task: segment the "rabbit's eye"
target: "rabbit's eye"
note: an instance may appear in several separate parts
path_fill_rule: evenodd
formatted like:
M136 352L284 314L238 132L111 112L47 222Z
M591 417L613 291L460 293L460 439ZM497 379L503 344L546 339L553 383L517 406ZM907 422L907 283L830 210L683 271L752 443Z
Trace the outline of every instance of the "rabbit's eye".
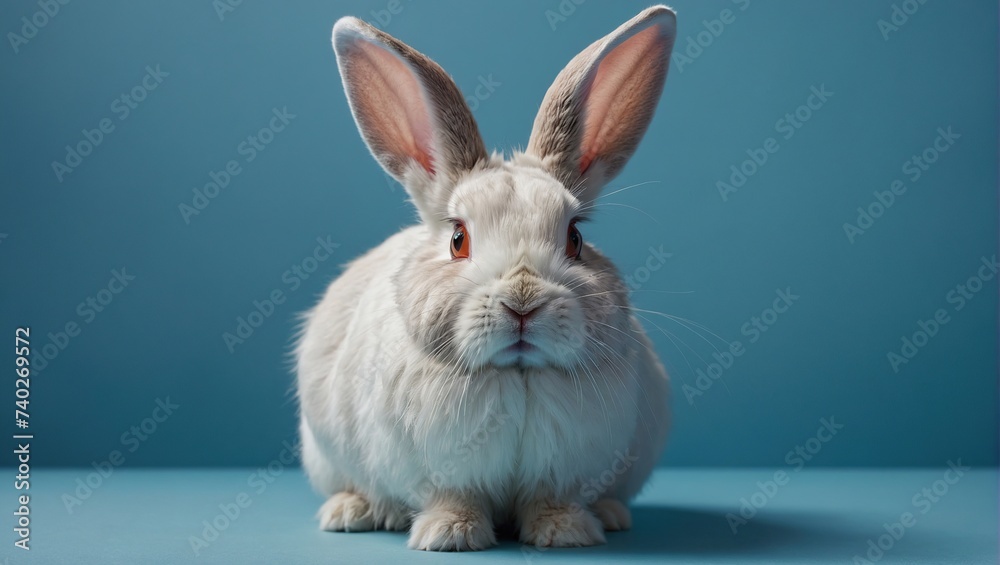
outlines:
M566 256L572 259L579 259L583 248L583 238L576 226L576 222L571 222L569 226L567 239Z
M469 258L470 254L470 238L467 233L464 225L459 223L455 227L453 235L451 239L451 255L452 259L460 259Z

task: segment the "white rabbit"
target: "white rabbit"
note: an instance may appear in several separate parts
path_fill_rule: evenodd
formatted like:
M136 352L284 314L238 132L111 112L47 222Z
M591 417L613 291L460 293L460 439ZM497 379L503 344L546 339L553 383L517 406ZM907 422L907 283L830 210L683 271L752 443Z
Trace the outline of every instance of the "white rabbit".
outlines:
M668 7L654 5L574 57L545 95L526 150L509 159L487 155L474 119L457 86L437 64L391 36L355 18L341 18L333 28L333 46L356 124L376 160L406 188L422 219L350 264L306 318L297 356L303 462L313 486L329 498L318 513L323 530L410 530L408 546L425 550L479 550L497 543L493 527L506 523L518 529L521 542L543 546L586 546L605 542L604 531L630 528L629 500L636 495L661 456L669 422L668 378L640 324L631 314L628 291L611 262L582 239L576 223L588 218L599 190L626 165L651 120L666 77L675 34L675 15Z

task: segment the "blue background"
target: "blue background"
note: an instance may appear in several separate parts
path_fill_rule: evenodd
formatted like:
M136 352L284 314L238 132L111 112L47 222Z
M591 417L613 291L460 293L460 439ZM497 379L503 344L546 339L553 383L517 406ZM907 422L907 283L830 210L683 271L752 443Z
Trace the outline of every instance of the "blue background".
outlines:
M524 147L541 96L570 57L645 7L646 2L585 2L558 20L559 2L410 2L392 16L388 0L347 2L244 3L220 18L211 2L71 2L15 52L8 37L39 9L34 2L4 2L0 9L6 41L0 50L6 86L0 91L3 187L0 197L1 331L30 324L36 351L57 340L69 321L82 328L32 379L31 427L36 465L88 465L122 449L128 466L252 465L272 460L295 435L296 412L288 354L297 314L310 306L343 265L416 218L401 188L388 180L363 146L348 110L329 42L331 25L342 14L363 16L438 61L469 96L482 78L501 83L474 110L488 147ZM672 254L633 294L636 307L690 319L702 327L643 312L652 337L675 382L675 426L664 465L775 466L815 434L823 417L845 426L809 464L840 466L942 466L948 458L979 466L997 464L997 285L993 279L959 312L945 297L997 252L997 3L928 1L885 39L876 22L891 18L893 2L680 1L676 54L689 50L690 60L675 59L656 118L632 162L606 191L654 181L616 194L584 235L616 260L623 273L643 277L651 246ZM746 351L691 403L683 392L712 361L713 346L739 339ZM896 373L886 357L941 308L950 321ZM899 178L908 188L853 244L842 228ZM61 182L51 166L106 117L116 128ZM739 191L723 199L716 186L771 136L779 147ZM277 289L286 300L231 353L222 336ZM932 144L938 127L962 136L914 183L902 172L903 163ZM178 209L232 159L242 171L198 214L185 219ZM296 116L251 163L238 150L242 140L268 125L273 108ZM754 343L741 329L787 288L800 297ZM168 75L124 120L111 104L158 65ZM136 278L92 319L77 306L106 287L113 269L124 269ZM786 140L775 123L807 102L812 86L834 93ZM284 273L313 254L317 236L341 245L296 287ZM131 452L130 429L153 415L158 397L180 406ZM707 30L726 8L733 13L716 38Z

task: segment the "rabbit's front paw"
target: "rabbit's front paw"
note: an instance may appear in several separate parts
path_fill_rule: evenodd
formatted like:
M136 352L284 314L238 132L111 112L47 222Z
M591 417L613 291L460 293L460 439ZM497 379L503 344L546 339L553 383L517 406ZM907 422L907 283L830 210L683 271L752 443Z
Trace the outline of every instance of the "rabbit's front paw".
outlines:
M375 523L370 503L363 495L351 492L339 492L328 499L322 506L317 514L320 522L320 529L328 531L369 531L374 529Z
M408 544L408 548L432 551L464 551L485 549L496 544L492 521L482 512L474 509L437 507L425 511L418 514L412 526Z
M524 543L547 547L569 547L590 546L606 543L601 521L585 508L577 504L548 504L542 503L522 515L522 523L520 531L520 540Z

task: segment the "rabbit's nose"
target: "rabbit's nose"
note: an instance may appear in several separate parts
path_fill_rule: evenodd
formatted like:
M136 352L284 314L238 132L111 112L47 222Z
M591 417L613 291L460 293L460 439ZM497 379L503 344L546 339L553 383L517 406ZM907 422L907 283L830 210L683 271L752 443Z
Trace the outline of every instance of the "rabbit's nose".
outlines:
M526 325L529 319L541 309L540 305L528 307L520 306L513 306L506 302L501 302L502 305L507 313L518 323L520 333L524 333Z

